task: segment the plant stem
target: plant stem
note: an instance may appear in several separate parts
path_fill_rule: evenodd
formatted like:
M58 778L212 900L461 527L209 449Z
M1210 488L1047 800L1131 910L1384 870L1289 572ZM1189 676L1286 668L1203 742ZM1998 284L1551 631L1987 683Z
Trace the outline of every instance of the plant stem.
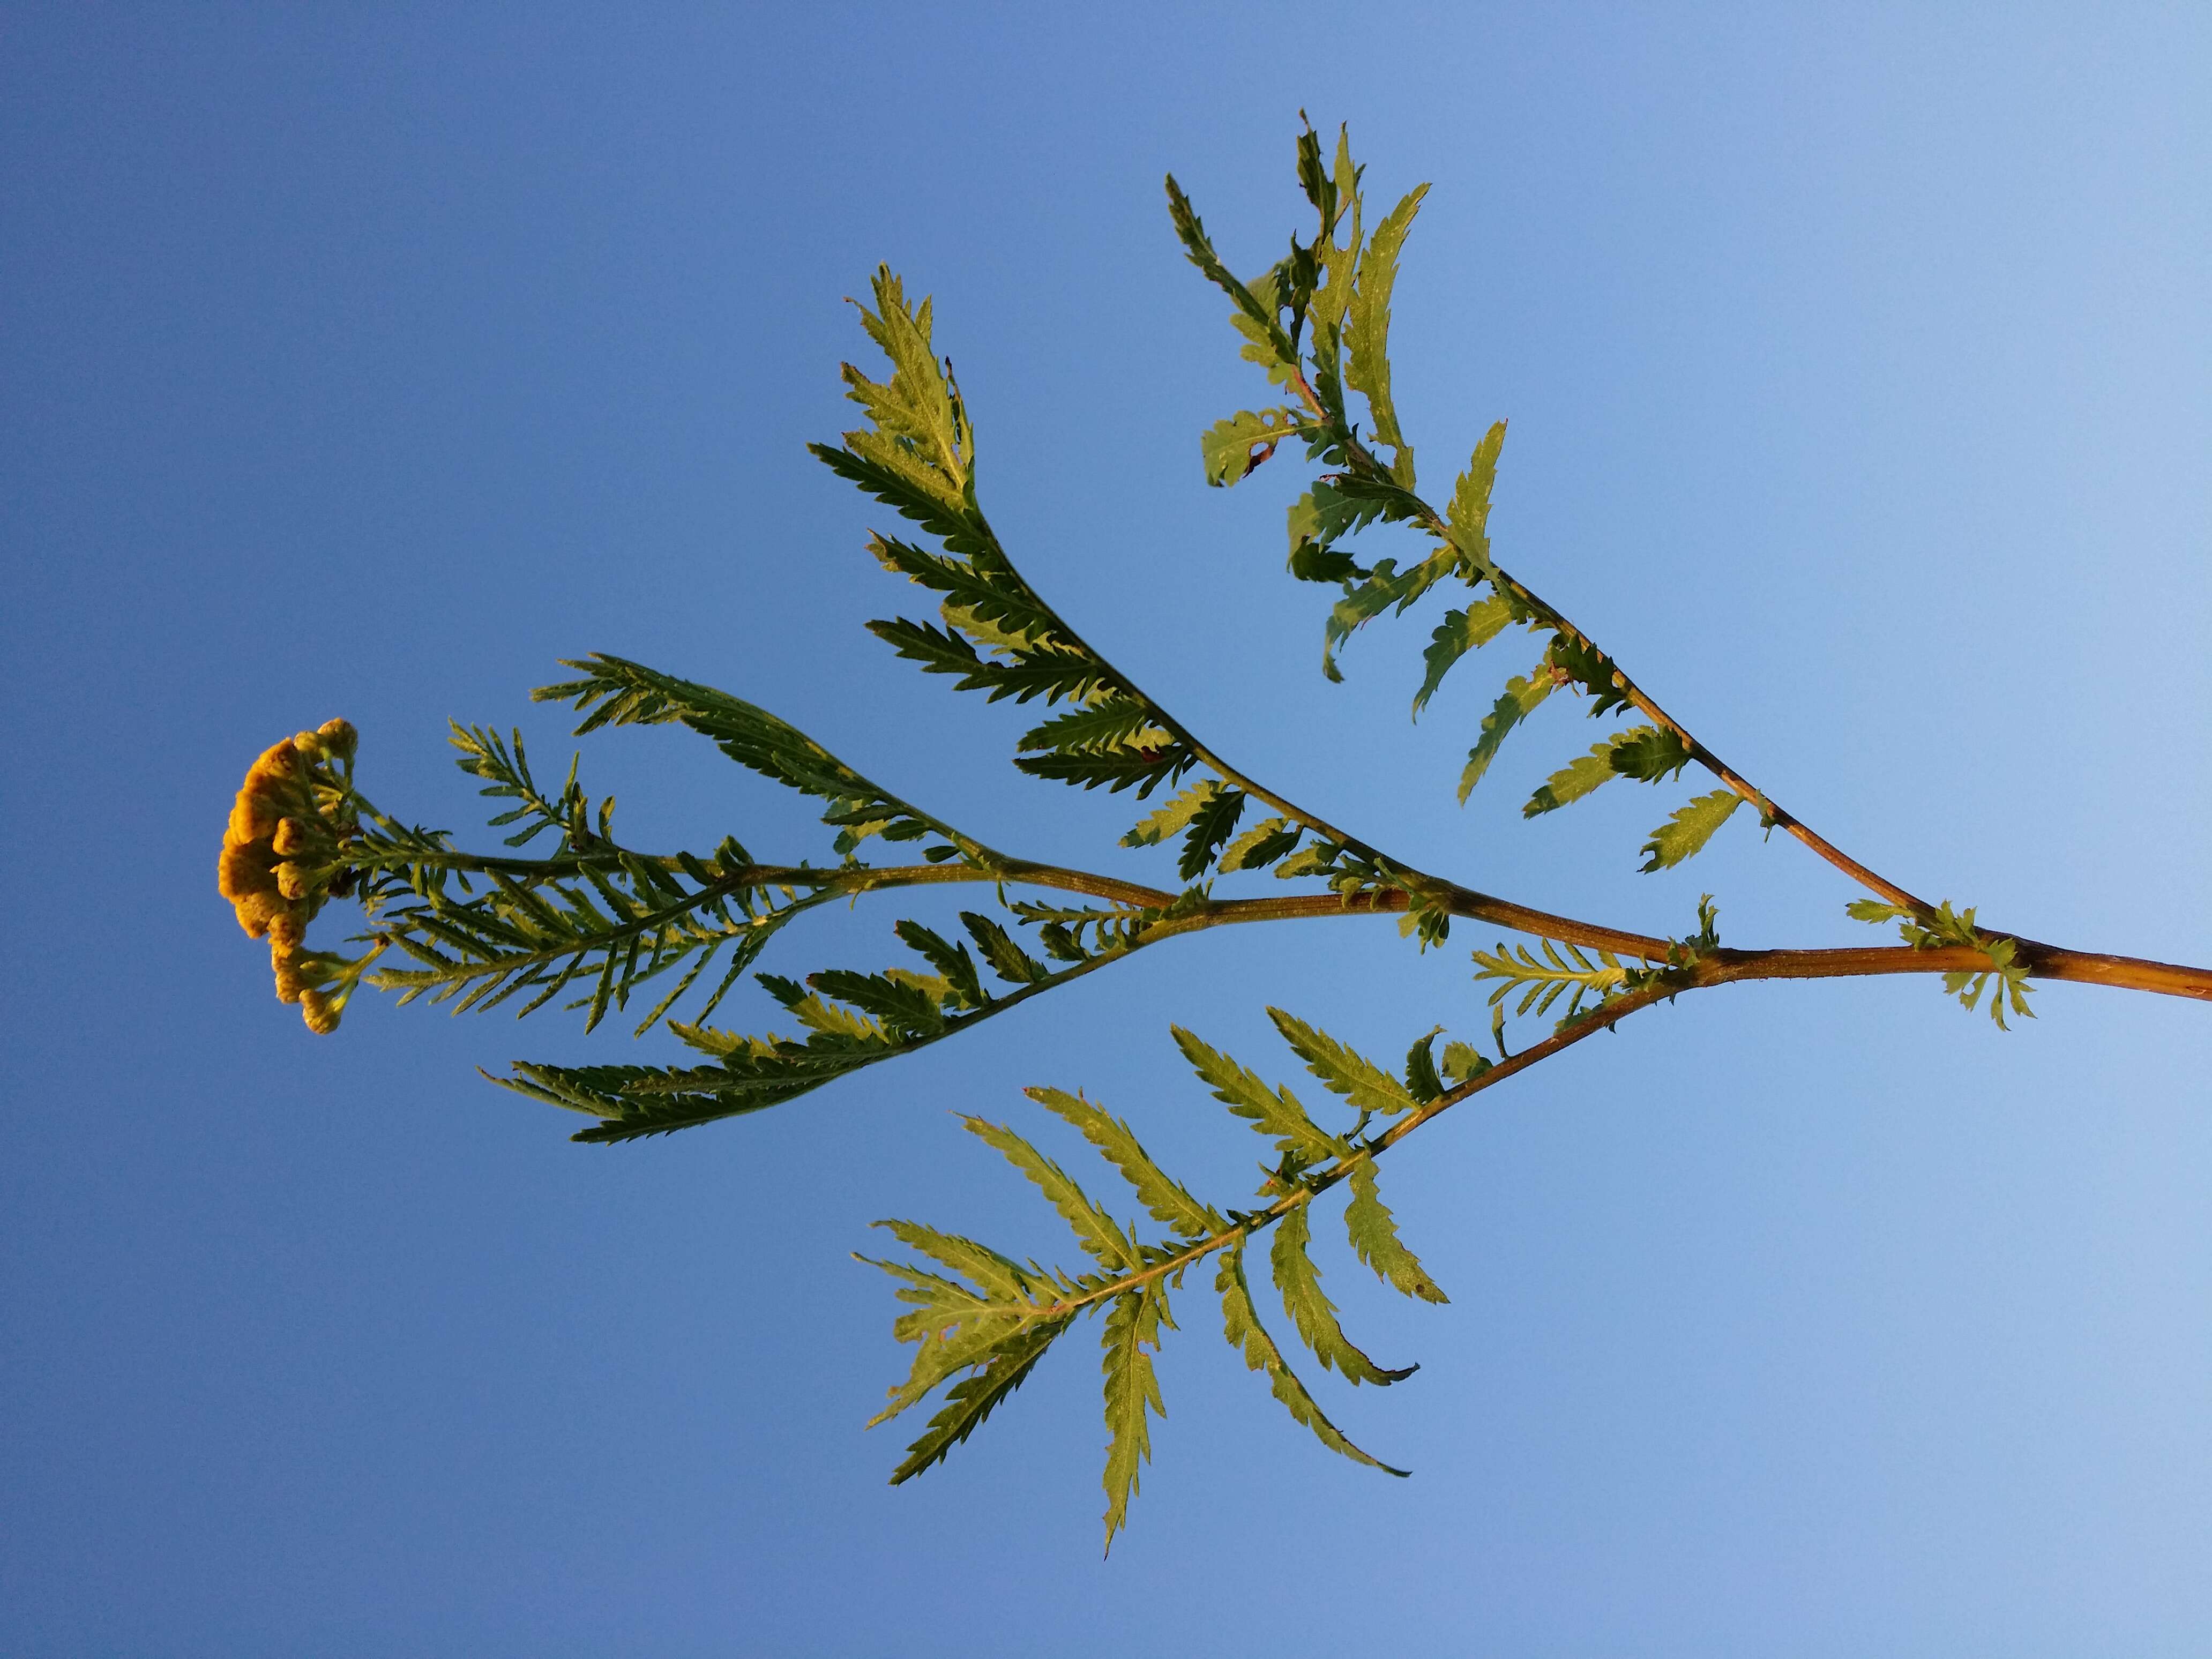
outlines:
M1298 1186L1265 1209L1139 1272L1039 1310L1039 1315L1064 1316L1181 1271L1206 1256L1258 1233L1348 1177L1361 1163L1381 1155L1451 1107L1522 1072L1673 993L1654 988L1626 995L1596 1008L1551 1036L1490 1067L1411 1113L1352 1156L1302 1177Z
M1616 684L1634 708L1685 743L1694 760L1760 811L1765 820L1781 828L1850 878L1893 903L1901 905L1924 917L1935 915L1935 907L1853 859L1785 810L1725 763L1632 681L1615 662ZM1489 568L1498 583L1507 588L1545 624L1566 634L1603 657L1607 655L1592 638L1527 586L1493 563ZM1303 374L1292 376L1297 390L1312 413L1341 441L1347 450L1381 478L1392 478L1391 471L1346 428L1335 427ZM1442 541L1454 544L1446 521L1426 501L1420 502L1425 526ZM1990 930L1983 930L1989 938L2004 937Z

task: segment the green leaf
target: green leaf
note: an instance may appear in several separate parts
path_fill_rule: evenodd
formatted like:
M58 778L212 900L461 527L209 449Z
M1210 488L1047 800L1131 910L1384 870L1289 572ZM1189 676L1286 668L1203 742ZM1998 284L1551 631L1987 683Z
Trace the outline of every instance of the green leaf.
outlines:
M1147 1412L1164 1418L1164 1408L1150 1352L1159 1346L1159 1328L1166 1311L1165 1291L1159 1279L1152 1279L1138 1291L1115 1297L1107 1315L1102 1338L1104 1412L1109 1438L1103 1481L1109 1501L1104 1517L1107 1550L1126 1522L1128 1500L1138 1491L1139 1465L1150 1457Z
M1294 543L1286 568L1294 579L1321 583L1340 584L1364 577L1370 573L1347 553L1308 542Z
M874 1018L884 1030L905 1037L936 1035L945 1029L945 1017L935 997L926 988L885 975L872 975L845 969L828 969L808 975L807 983L823 994L860 1009Z
M897 1297L909 1308L893 1322L897 1340L917 1345L909 1376L892 1387L887 1404L866 1425L871 1428L906 1411L957 1372L987 1364L996 1352L1037 1322L1027 1307L1008 1308L985 1303L953 1281L908 1263L859 1257L902 1283Z
M1586 713L1594 719L1630 704L1626 679L1613 659L1588 641L1562 631L1554 635L1546 659L1547 665L1579 686L1593 700Z
M1274 1137L1280 1152L1310 1165L1349 1154L1349 1147L1338 1138L1326 1133L1309 1118L1301 1104L1287 1089L1271 1090L1255 1073L1211 1048L1187 1030L1174 1025L1170 1034L1197 1074L1236 1115L1252 1122L1261 1133Z
M1392 397L1388 346L1391 301L1398 258L1406 237L1429 186L1424 183L1407 194L1377 225L1359 261L1357 281L1348 311L1346 333L1348 355L1346 380L1368 398L1376 439L1396 450L1398 481L1410 489L1413 483L1412 453L1399 428Z
M1444 1085L1437 1071L1433 1048L1434 1040L1443 1028L1437 1028L1415 1042L1407 1051L1405 1071L1407 1091L1419 1103L1425 1105L1437 1099L1444 1091Z
M1340 481L1320 477L1287 508L1282 520L1290 532L1290 571L1306 581L1340 581L1344 575L1322 575L1322 570L1364 574L1346 553L1334 553L1328 543L1370 526L1383 508L1379 500L1344 490Z
M1054 630L1043 628L1035 632L1018 632L986 617L978 606L957 604L950 596L940 602L939 612L947 627L986 649L1009 656L1018 656L1047 645L1066 647L1066 641L1057 637Z
M1224 787L1218 781L1209 778L1191 785L1141 820L1120 839L1121 846L1135 848L1154 845L1184 830Z
M1216 866L1223 873L1263 868L1294 850L1304 832L1280 817L1271 817L1237 836L1223 853Z
M1195 757L1188 748L1178 744L1156 749L1114 750L1069 754L1017 755L1013 763L1018 769L1031 775L1091 787L1104 784L1113 793L1134 786L1138 799L1146 798L1158 785L1172 782L1194 763Z
M1365 623L1394 605L1401 615L1423 597L1432 586L1454 574L1457 561L1453 550L1446 548L1401 572L1389 557L1378 562L1366 579L1333 605L1324 628L1324 672L1333 678L1339 678L1331 653Z
M824 822L854 824L854 831L839 838L847 852L872 823L914 826L915 833L933 831L958 844L963 839L947 825L873 784L804 733L770 713L713 688L668 676L626 659L596 654L563 665L586 672L586 678L533 690L532 700L571 702L583 718L575 730L579 735L603 726L681 722L714 742L730 758L794 790L831 803Z
M1030 1325L1009 1339L975 1373L954 1384L946 1393L945 1402L890 1476L890 1485L901 1484L945 1458L953 1447L964 1441L1003 1400L1018 1388L1067 1322L1062 1320Z
M1316 248L1325 270L1326 284L1316 293L1313 313L1318 331L1340 331L1353 296L1357 258L1360 251L1362 203L1357 184L1361 171L1351 160L1347 132L1340 127L1332 188L1331 210L1322 212L1322 228ZM1349 218L1348 236L1340 242L1334 233Z
M1408 1297L1442 1305L1449 1300L1399 1238L1392 1212L1380 1200L1376 1168L1370 1156L1354 1165L1350 1177L1351 1198L1345 1214L1347 1234L1356 1254L1382 1281Z
M930 962L944 979L955 997L966 1007L979 1010L992 1000L990 994L981 988L976 967L965 945L951 943L918 922L902 919L893 929L899 938Z
M1140 1252L1130 1235L1098 1207L1065 1171L1011 1129L975 1117L963 1117L963 1127L996 1149L1035 1184L1071 1227L1080 1247L1109 1269L1125 1272L1138 1270L1143 1264Z
M1308 1256L1310 1206L1304 1204L1289 1211L1276 1225L1270 1252L1273 1276L1285 1309L1304 1340L1325 1368L1336 1369L1352 1383L1390 1384L1411 1376L1418 1366L1391 1370L1378 1366L1344 1335L1333 1304L1322 1289L1319 1273Z
M1048 703L1063 700L1083 702L1115 681L1112 669L1094 657L1073 648L1041 643L1011 662L984 661L957 684L959 690L983 689L994 703L1010 696L1021 704L1040 697ZM889 639L887 629L894 625L869 623L870 630Z
M1454 1041L1446 1045L1440 1064L1443 1077L1455 1087L1492 1069L1492 1062L1470 1045L1462 1041Z
M1410 1473L1381 1462L1355 1445L1324 1415L1284 1359L1277 1345L1259 1321L1244 1272L1243 1244L1237 1244L1222 1252L1215 1285L1222 1298L1225 1340L1240 1352L1249 1369L1267 1375L1273 1395L1296 1421L1310 1431L1327 1447L1354 1461L1402 1478Z
M1457 795L1462 805L1487 770L1508 734L1552 693L1555 683L1541 662L1529 676L1512 678L1480 726L1478 743L1471 749Z
M1612 763L1613 739L1609 738L1592 746L1589 752L1554 774L1534 793L1522 809L1524 817L1534 817L1559 809L1589 794L1618 775Z
M1208 428L1200 440L1207 484L1218 487L1234 485L1271 456L1276 446L1287 438L1299 435L1304 418L1294 410L1279 407L1260 411L1242 411Z
M969 690L988 685L990 671L996 665L980 657L965 636L927 623L898 618L871 622L867 626L880 639L891 645L898 657L920 664L925 672L959 675L958 689Z
M514 1075L489 1079L519 1094L598 1118L600 1121L571 1137L577 1141L603 1143L646 1138L770 1108L805 1093L868 1061L863 1056L821 1057L813 1066L793 1065L764 1077L731 1076L707 1067L666 1068L627 1066L560 1066L526 1061L513 1062Z
M1863 899L1848 902L1845 907L1847 915L1863 922L1876 924L1890 921L1912 918L1916 914L1910 907L1897 905L1874 899Z
M1691 750L1676 731L1644 726L1620 735L1612 741L1607 763L1617 774L1653 783L1672 775L1678 775L1692 757Z
M1164 1174L1144 1151L1129 1126L1078 1094L1034 1085L1024 1090L1027 1096L1070 1123L1124 1176L1150 1214L1187 1238L1203 1238L1224 1230L1229 1224L1214 1211L1194 1198L1183 1187Z
M986 962L1002 980L1018 986L1028 986L1049 978L1051 970L1024 951L997 921L978 913L960 912L962 922L977 945Z
M1464 654L1489 642L1513 617L1513 606L1509 599L1494 594L1462 610L1451 610L1432 632L1431 642L1424 653L1425 678L1413 702L1413 713L1416 720L1447 674Z
M1370 1060L1323 1032L1277 1007L1266 1011L1285 1041L1329 1091L1344 1097L1357 1110L1391 1115L1413 1108L1419 1103L1397 1080Z
M1024 649L1044 644L1077 649L1057 618L987 534L969 532L946 538L965 550L960 555L931 553L904 541L878 534L871 538L868 550L887 569L907 577L926 589L945 595L939 608L947 623L997 649Z
M1648 857L1640 870L1647 873L1677 865L1697 854L1742 802L1742 798L1731 790L1722 789L1696 799L1675 811L1666 823L1654 831L1642 850Z
M1028 732L1018 742L1020 750L1063 752L1165 746L1174 741L1169 733L1154 725L1154 712L1146 702L1114 696L1087 707L1060 714Z
M1902 938L1916 950L1929 950L1948 945L1980 951L1991 965L1984 971L1961 970L1945 974L1942 987L1971 1012L1977 1007L1983 992L1994 983L1990 1014L2000 1029L2006 1029L2006 1008L2027 1018L2035 1017L2027 1000L2033 988L2028 982L2028 965L2017 960L2018 940L2007 937L1984 935L1978 927L1973 906L1957 913L1948 898L1932 913L1867 898L1846 904L1847 915L1869 923L1897 921Z
M848 447L866 458L902 468L926 466L952 500L959 500L968 483L971 441L959 396L935 356L931 340L931 302L926 298L916 310L907 306L900 277L881 264L871 283L878 311L858 306L865 328L893 365L893 377L886 386L871 382L848 364L842 368L850 398L866 410L878 429L872 434L847 434Z
M1506 433L1506 422L1495 422L1474 450L1468 468L1459 477L1446 517L1452 542L1465 561L1463 570L1470 580L1478 575L1490 578L1495 585L1500 585L1491 556L1486 527L1498 463Z
M1232 301L1241 331L1253 344L1245 355L1271 368L1271 378L1281 382L1298 368L1298 351L1279 324L1273 307L1231 273L1217 254L1196 211L1171 174L1165 180L1172 223L1190 261Z
M1005 1305L1029 1302L1041 1292L1052 1294L1052 1285L991 1248L960 1236L944 1233L909 1220L885 1219L871 1224L890 1231L902 1243L972 1280L992 1302Z
M1179 878L1186 883L1194 882L1205 873L1215 854L1233 834L1247 798L1244 791L1224 787L1202 803L1192 817L1178 865Z
M878 1020L837 1007L796 982L779 975L763 974L756 977L808 1029L848 1046L854 1043L873 1046L885 1045L890 1041Z
M1517 988L1523 991L1516 1015L1546 1012L1563 994L1570 997L1567 1017L1574 1017L1586 999L1600 1004L1627 984L1627 971L1611 951L1597 951L1595 962L1580 946L1541 938L1542 961L1523 944L1509 949L1502 943L1495 951L1474 951L1477 981L1499 981L1489 1000L1494 1010L1502 1011L1504 999Z

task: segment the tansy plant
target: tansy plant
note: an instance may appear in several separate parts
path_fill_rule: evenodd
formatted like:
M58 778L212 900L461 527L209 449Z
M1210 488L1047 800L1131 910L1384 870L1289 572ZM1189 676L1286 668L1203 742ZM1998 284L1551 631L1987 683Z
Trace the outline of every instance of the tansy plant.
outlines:
M662 1021L696 1056L684 1066L517 1064L503 1086L587 1117L578 1140L624 1141L757 1111L984 1024L1018 1006L1178 937L1216 927L1388 913L1426 950L1463 920L1522 936L1475 952L1471 1030L1415 1034L1401 1060L1382 1065L1288 1011L1268 1011L1285 1044L1322 1091L1310 1103L1178 1026L1172 1036L1203 1085L1268 1145L1255 1197L1203 1200L1158 1166L1128 1125L1079 1094L1034 1087L1028 1097L1091 1143L1149 1218L1120 1219L1015 1129L975 1117L965 1126L1035 1184L1073 1232L1073 1265L1047 1267L907 1219L880 1224L908 1255L875 1263L894 1279L914 1364L876 1420L939 1402L891 1479L921 1473L973 1433L1070 1328L1095 1316L1103 1350L1108 1543L1123 1523L1161 1401L1152 1365L1176 1295L1212 1284L1230 1346L1326 1448L1389 1473L1325 1417L1261 1315L1255 1280L1270 1280L1299 1344L1354 1384L1401 1382L1346 1337L1310 1253L1317 1200L1343 1189L1342 1224L1357 1259L1409 1297L1443 1302L1379 1194L1379 1160L1445 1111L1657 1003L1741 980L1924 973L1999 1024L2029 1012L2033 981L2064 979L2212 1000L2212 971L2066 949L2002 933L1899 886L1830 843L1724 761L1559 609L1497 562L1486 526L1506 427L1492 425L1445 491L1425 495L1393 402L1387 347L1394 276L1425 186L1371 222L1346 139L1329 155L1308 128L1296 154L1314 228L1256 277L1235 276L1172 177L1168 207L1188 258L1228 299L1230 322L1278 401L1219 421L1200 441L1207 482L1232 486L1288 445L1316 474L1289 513L1289 572L1327 599L1323 672L1362 625L1443 592L1452 601L1428 635L1416 713L1467 656L1504 640L1513 670L1476 732L1457 789L1464 801L1509 738L1551 699L1577 704L1604 734L1563 764L1522 808L1540 817L1621 779L1677 794L1640 850L1646 872L1683 863L1740 813L1790 837L1866 889L1852 916L1898 927L1902 942L1853 948L1741 949L1721 945L1710 900L1680 939L1653 937L1531 908L1419 868L1242 772L1096 650L1022 575L981 507L969 410L933 342L933 308L881 268L860 319L890 366L887 380L842 369L863 424L816 455L905 522L869 543L883 568L937 597L936 616L869 624L898 654L967 690L1037 708L1012 763L1031 776L1157 800L1121 845L1179 848L1173 889L1006 853L860 774L778 715L715 689L617 657L591 656L534 697L574 707L578 729L679 722L739 763L822 803L833 857L764 863L732 836L710 849L647 854L616 838L611 800L592 807L574 774L550 791L532 774L520 737L455 726L460 765L499 805L507 853L472 853L376 809L356 786L354 728L339 720L268 750L246 774L225 840L220 884L248 934L270 941L277 994L327 1033L359 984L462 1009L580 1007L587 1029L619 1010L641 1035ZM947 884L974 895L958 937L898 920L899 965L756 977L796 1024L795 1035L742 1034L709 1021L777 935L825 904ZM361 906L356 954L306 947L307 926L333 900ZM1360 562L1358 532L1384 524L1411 531L1422 556Z

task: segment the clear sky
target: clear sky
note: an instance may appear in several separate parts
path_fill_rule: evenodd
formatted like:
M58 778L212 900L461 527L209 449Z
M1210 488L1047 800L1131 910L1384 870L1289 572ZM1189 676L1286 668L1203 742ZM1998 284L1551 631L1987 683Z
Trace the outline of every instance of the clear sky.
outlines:
M1444 1121L1394 1158L1389 1196L1452 1305L1403 1304L1325 1253L1355 1335L1418 1377L1323 1401L1405 1483L1319 1450L1235 1362L1195 1286L1161 1363L1169 1414L1127 1537L1100 1563L1096 1352L1079 1333L949 1467L888 1489L902 1439L860 1428L902 1364L867 1222L908 1214L1043 1251L1058 1227L948 1113L1034 1121L1020 1085L1083 1086L1233 1202L1252 1147L1176 1061L1170 1019L1288 1076L1261 1010L1279 1003L1385 1054L1434 1024L1482 1026L1466 926L1425 957L1381 921L1174 944L953 1042L757 1118L611 1151L476 1077L513 1059L667 1057L672 1041L363 1002L331 1039L306 1032L212 888L228 798L264 744L338 713L359 724L369 793L416 820L470 830L478 805L441 744L447 716L524 726L540 755L566 757L563 722L526 700L562 655L619 651L770 705L896 790L963 811L999 846L1164 878L1166 859L1112 848L1130 813L1006 767L1021 716L919 678L859 628L914 601L862 551L872 508L803 453L846 423L835 367L862 345L843 297L883 258L929 294L979 426L984 501L1030 577L1104 649L1245 767L1431 869L1531 902L1674 934L1711 890L1731 944L1870 943L1833 872L1739 821L1685 869L1640 877L1633 848L1670 802L1626 787L1534 825L1515 805L1592 734L1564 716L1521 742L1465 811L1451 785L1502 665L1464 667L1417 726L1405 714L1426 623L1370 629L1334 688L1317 674L1321 599L1281 575L1282 462L1233 493L1203 488L1198 430L1261 394L1162 210L1172 167L1240 266L1272 260L1299 210L1288 166L1298 110L1350 126L1377 196L1433 179L1395 307L1400 407L1432 479L1507 416L1496 547L1778 799L1899 880L2039 939L2202 963L2212 940L2212 15L2198 6L1233 7L9 7L0 76L0 529L6 561L9 1139L0 1160L0 1648L18 1654L2202 1654L2212 1629L2212 1024L2201 1005L2056 986L2009 1036L1917 981L1734 988L1651 1013ZM588 738L585 770L640 841L826 855L811 819L680 732ZM770 959L783 972L890 961L890 908L842 915Z

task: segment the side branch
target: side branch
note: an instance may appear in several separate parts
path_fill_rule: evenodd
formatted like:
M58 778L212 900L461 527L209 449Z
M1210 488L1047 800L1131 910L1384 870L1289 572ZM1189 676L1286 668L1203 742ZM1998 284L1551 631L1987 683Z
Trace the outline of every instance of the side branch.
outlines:
M1743 981L1840 977L1897 974L1979 972L1990 966L1985 955L1960 945L1925 949L1898 946L1834 949L1720 950L1699 967L1698 984ZM2212 1002L2212 969L2102 953L2080 951L2024 939L2017 941L2019 957L2032 978L2096 984Z
M1936 908L1860 863L1803 823L1725 763L1615 665L1614 683L1623 696L1648 718L1680 739L1696 762L1759 811L1766 822L1782 828L1826 861L1888 902L1932 917ZM1545 625L1567 635L1610 662L1597 642L1526 585L1494 564L1487 565L1488 574ZM1335 433L1349 453L1376 477L1389 479L1392 471L1347 428ZM1335 427L1328 410L1303 373L1291 375L1291 383L1315 417L1325 426ZM1423 527L1448 544L1454 542L1449 525L1431 505L1414 497Z
M1358 1146L1352 1156L1301 1176L1296 1187L1262 1211L1239 1215L1234 1224L1141 1269L1036 1310L1040 1316L1064 1317L1163 1279L1179 1274L1205 1257L1261 1232L1346 1179L1362 1164L1382 1154L1455 1105L1543 1061L1674 992L1656 988L1620 997L1593 1011L1549 1038L1518 1053L1452 1089L1396 1123L1390 1130Z

